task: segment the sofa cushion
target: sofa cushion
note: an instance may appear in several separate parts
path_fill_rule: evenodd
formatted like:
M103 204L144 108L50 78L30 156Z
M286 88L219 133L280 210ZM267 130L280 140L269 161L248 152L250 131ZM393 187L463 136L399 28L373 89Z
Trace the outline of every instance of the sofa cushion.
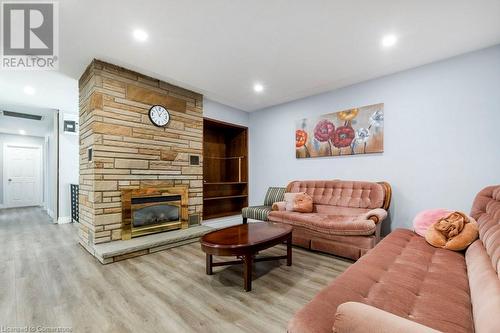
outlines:
M398 332L405 333L441 333L428 327L407 319L402 318L393 314L366 304L357 302L347 302L340 305L337 309L333 333L365 333L369 332L388 333L394 333Z
M372 210L373 209L363 208L358 208L346 207L326 205L322 205L316 204L313 211L314 212L322 214L331 215L336 215L357 216L362 215Z
M251 207L246 207L242 209L242 217L245 218L249 218L264 221L268 221L268 214L271 210L271 206L249 206Z
M340 304L350 301L361 302L378 308L437 330L452 332L473 332L471 304L467 274L464 256L460 253L432 247L421 237L409 230L398 229L387 236L373 249L355 263L323 290L308 304L296 314L289 324L289 332L296 333L331 332L337 308Z
M497 273L500 279L500 185L488 187L479 192L474 201L471 212L471 216L476 219L479 227L479 237L483 244L491 260L492 267Z
M471 214L477 221L479 229L479 237L481 238L470 245L466 252L466 259L474 317L475 331L479 333L488 332L497 332L500 325L500 318L498 315L500 312L500 186L490 186L479 192L473 204Z
M479 333L486 332L497 332L500 325L500 319L498 315L500 312L500 281L495 271L491 265L490 259L482 242L479 239L469 246L466 253L466 261L468 274L475 327L475 331Z
M373 220L358 220L356 216L329 215L316 213L303 213L284 211L271 211L268 217L271 221L284 223L309 229L327 234L344 235L370 235L374 233L377 228Z
M290 192L305 192L311 196L314 204L323 205L328 205L359 208L368 208L370 209L382 207L384 203L385 191L382 185L373 182L353 181L329 180L327 181L294 181L289 184L287 190Z

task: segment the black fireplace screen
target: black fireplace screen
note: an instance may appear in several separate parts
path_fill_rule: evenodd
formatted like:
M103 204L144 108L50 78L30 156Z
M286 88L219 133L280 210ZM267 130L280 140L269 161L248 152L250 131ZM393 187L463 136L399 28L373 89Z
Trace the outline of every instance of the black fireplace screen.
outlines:
M134 227L141 227L174 221L179 221L180 217L180 210L179 206L172 205L168 204L160 204L158 205L150 206L141 208L134 211L133 214L132 223Z

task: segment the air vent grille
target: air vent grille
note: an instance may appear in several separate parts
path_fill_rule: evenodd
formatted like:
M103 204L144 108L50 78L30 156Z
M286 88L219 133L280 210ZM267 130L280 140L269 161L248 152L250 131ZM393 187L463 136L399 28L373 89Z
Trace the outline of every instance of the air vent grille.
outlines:
M38 120L38 121L42 120L42 116L38 115L27 114L23 113L14 112L10 111L5 111L4 109L3 113L5 117L6 116L20 118L34 120Z
M199 225L200 223L200 214L191 214L193 215L189 215L188 220L188 225L190 226Z

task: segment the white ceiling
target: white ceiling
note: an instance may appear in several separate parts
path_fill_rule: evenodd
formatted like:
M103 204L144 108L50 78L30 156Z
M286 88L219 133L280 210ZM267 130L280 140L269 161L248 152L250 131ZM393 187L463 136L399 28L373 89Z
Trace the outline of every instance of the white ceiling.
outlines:
M43 108L27 107L26 106L14 105L0 103L0 133L19 134L23 131L22 135L39 136L43 136L47 135L52 131L54 119L54 115L56 114L56 110ZM3 111L9 111L34 115L38 115L42 116L42 120L35 120L11 117L3 115Z
M55 109L74 114L78 114L78 82L74 79L64 74L53 71L0 71L0 105L4 104L14 105L21 108L34 108ZM35 93L27 96L24 92L24 86L29 86L35 89ZM1 122L0 127L4 127Z
M247 111L251 111L330 90L500 43L500 0L365 0L351 1L329 0L209 0L172 0L65 0L60 2L60 71L77 80L93 57L102 59L202 93L208 98ZM397 34L399 40L395 47L384 50L380 45L380 38L389 33ZM140 44L131 37L134 28L142 28L149 33L148 41ZM266 87L262 94L254 93L252 86L257 81ZM64 79L52 74L43 74L61 85ZM53 94L45 98L61 99L61 95ZM28 79L43 75L35 72ZM19 74L8 73L11 77Z

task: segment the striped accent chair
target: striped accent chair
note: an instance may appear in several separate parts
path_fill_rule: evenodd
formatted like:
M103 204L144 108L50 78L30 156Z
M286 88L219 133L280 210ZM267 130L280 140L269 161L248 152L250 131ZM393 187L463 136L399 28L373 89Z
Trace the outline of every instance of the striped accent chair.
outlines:
M264 205L260 206L252 206L243 208L242 210L243 224L247 223L247 218L254 219L264 221L268 221L268 214L272 209L273 203L284 200L284 195L286 188L282 187L270 187L267 192L264 201Z

